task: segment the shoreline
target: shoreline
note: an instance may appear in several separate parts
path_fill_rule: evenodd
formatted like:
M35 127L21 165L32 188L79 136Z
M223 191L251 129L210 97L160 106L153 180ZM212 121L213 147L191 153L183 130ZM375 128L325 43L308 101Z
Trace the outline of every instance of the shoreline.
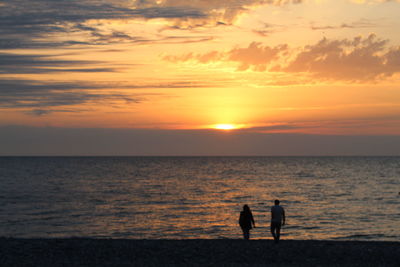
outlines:
M277 245L271 240L211 239L162 240L126 239L59 238L37 238L27 239L2 237L0 241L0 266L7 266L155 266L194 266L215 266L219 265L240 266L258 266L262 265L277 266L398 266L400 259L400 242L380 241L335 241L313 240L283 240Z

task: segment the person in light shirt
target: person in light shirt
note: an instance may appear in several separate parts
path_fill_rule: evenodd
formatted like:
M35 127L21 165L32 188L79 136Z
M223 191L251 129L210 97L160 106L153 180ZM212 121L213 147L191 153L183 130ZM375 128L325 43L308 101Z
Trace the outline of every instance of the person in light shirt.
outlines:
M280 233L281 227L285 225L285 212L283 208L284 207L279 206L280 202L279 200L275 200L275 205L271 207L271 232L274 239L275 243L278 243L280 239Z

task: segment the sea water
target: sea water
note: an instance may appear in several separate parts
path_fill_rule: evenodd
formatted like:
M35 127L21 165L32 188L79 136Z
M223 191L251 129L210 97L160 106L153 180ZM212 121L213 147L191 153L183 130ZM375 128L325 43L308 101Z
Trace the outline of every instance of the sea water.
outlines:
M251 238L262 239L271 238L269 233L270 209L275 199L279 199L286 212L287 224L282 230L283 239L372 240L400 241L400 157L0 157L0 237L76 237L154 239L242 238L238 218L243 205L248 203L254 215L256 226L251 233Z

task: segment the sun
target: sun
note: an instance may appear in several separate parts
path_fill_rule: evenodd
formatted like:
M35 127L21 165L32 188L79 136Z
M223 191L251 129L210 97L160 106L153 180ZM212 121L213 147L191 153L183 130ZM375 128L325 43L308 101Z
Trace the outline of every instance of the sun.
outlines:
M213 128L215 129L222 130L230 130L237 129L238 127L232 124L217 124L216 126L215 124Z

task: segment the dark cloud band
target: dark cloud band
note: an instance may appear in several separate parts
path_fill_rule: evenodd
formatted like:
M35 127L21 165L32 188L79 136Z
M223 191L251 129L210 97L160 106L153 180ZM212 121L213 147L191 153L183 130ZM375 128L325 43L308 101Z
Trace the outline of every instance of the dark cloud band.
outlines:
M70 82L51 82L30 80L12 79L0 79L0 109L11 109L18 110L25 113L36 115L45 115L54 112L81 112L87 110L87 104L106 105L116 108L121 106L132 105L146 101L148 96L156 95L150 91L146 93L135 91L145 89L147 90L169 88L200 88L208 85L202 83L173 81L156 83L138 84L103 82L84 82L80 81Z
M176 29L197 27L207 25L217 26L230 24L240 14L246 11L248 6L265 4L274 5L280 5L303 2L299 0L244 0L222 1L217 0L191 1L172 0L156 1L92 0L37 0L33 1L25 0L1 0L0 5L0 49L53 47L74 45L79 44L83 45L88 44L105 43L109 40L114 41L123 40L136 41L137 37L133 37L125 33L115 31L105 35L95 27L84 25L88 20L108 20L117 19L121 20L144 19L154 19L163 18L171 21L171 25L176 26ZM62 34L63 36L78 29L82 31L91 32L93 39L85 40L70 39L65 41L51 40L51 34Z

